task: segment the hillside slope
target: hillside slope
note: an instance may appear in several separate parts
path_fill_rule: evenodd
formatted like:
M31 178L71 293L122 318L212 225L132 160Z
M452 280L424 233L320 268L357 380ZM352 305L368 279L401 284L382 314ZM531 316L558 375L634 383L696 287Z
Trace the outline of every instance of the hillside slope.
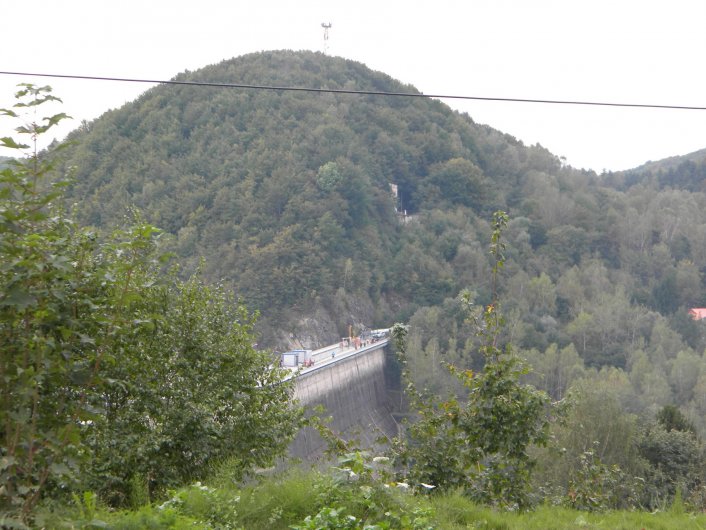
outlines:
M686 155L676 156L653 162L649 162L631 170L610 175L608 180L623 189L631 185L639 183L650 183L661 189L667 188L680 189L695 192L701 192L706 191L706 148Z
M530 170L549 171L559 168L557 159L540 147L525 148L518 141L453 112L440 102L426 99L160 85L119 110L111 111L72 135L77 143L65 165L78 167L72 197L80 199L83 221L99 226L114 225L135 205L149 220L173 235L173 248L189 273L204 257L204 273L213 280L223 280L276 327L293 320L291 314L317 316L312 322L326 323L315 334L330 341L352 324L382 325L413 304L440 302L460 289L449 262L459 241L446 241L440 253L406 249L395 208L414 214L434 208L451 209L459 207L484 214L515 199L520 177ZM282 51L252 54L176 77L180 80L403 92L417 91L358 63L314 53ZM398 185L399 199L392 198L390 183Z
M683 186L660 184L672 166L651 173L597 175L567 167L541 146L527 146L432 99L186 86L159 86L118 110L112 111L72 134L76 142L64 165L78 168L72 192L85 222L100 226L118 225L132 205L168 233L185 275L201 266L208 279L227 283L253 309L261 310L262 345L284 347L290 344L315 345L335 340L353 327L376 327L411 318L419 337L414 349L422 359L437 359L437 352L466 364L478 363L458 304L452 300L466 287L480 306L490 300L487 220L498 207L509 212L507 264L500 284L511 323L508 337L526 351L573 346L587 366L631 366L636 355L645 355L667 375L677 354L690 348L699 356L706 344L703 331L685 315L688 308L706 305L706 199L698 175ZM355 62L310 52L278 51L243 56L176 77L180 80L402 92L416 90ZM407 211L412 220L405 223L395 210ZM398 186L399 198L392 197L391 184ZM431 360L426 372L439 373ZM679 386L680 400L691 399Z

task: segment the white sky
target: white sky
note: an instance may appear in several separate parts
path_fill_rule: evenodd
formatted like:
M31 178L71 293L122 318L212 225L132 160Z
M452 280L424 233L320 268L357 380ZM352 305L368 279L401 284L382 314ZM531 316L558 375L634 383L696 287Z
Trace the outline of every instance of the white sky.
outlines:
M0 18L3 22L0 38L0 70L136 78L167 79L186 69L192 70L254 51L277 49L323 50L322 22L331 22L329 54L357 60L428 93L499 97L580 100L706 106L706 1L702 0L386 0L252 0L139 0L104 1L92 0L34 0L30 3L0 0ZM576 168L618 170L706 148L706 111L626 109L447 100L447 104L528 144L540 143ZM0 107L10 106L17 82L49 83L64 101L63 110L74 117L71 128L136 98L151 85L0 76ZM0 135L8 135L7 119L1 119Z

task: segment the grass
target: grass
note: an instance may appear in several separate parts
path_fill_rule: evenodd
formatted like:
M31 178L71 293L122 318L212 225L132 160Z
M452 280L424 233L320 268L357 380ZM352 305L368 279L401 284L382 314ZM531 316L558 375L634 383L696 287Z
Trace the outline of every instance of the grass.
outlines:
M652 513L636 511L612 511L601 513L589 513L556 506L541 506L530 512L518 513L498 512L488 508L474 505L459 495L448 495L431 500L439 529L457 530L471 528L501 530L519 529L534 530L602 529L609 530L636 530L645 529L662 530L701 529L706 528L706 515L671 511Z
M321 479L315 473L306 473L300 470L295 470L284 477L275 477L265 481L258 485L249 487L242 490L238 512L238 518L245 529L265 529L272 530L287 529L295 522L303 520L307 515L311 514L316 504L316 497Z
M686 513L681 505L662 512L615 511L599 513L582 512L566 508L546 505L526 513L502 512L474 504L459 494L432 496L416 496L394 487L372 487L356 482L336 482L331 475L293 470L284 475L263 479L260 483L239 489L220 480L213 486L196 484L173 493L170 499L134 510L115 512L95 504L90 494L76 498L74 505L52 514L44 514L43 528L107 528L120 530L145 529L212 529L279 530L302 524L307 515L313 518L324 506L334 506L368 524L389 524L390 529L398 528L419 530L438 529L444 530L471 529L507 530L511 529L544 530L583 529L637 530L641 529L670 530L706 529L706 515ZM322 526L318 528L345 528L341 526Z

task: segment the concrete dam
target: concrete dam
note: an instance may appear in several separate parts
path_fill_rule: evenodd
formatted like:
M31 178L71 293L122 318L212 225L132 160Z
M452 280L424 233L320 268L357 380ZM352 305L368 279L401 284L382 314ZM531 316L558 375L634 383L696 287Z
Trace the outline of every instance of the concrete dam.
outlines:
M396 436L399 431L399 420L405 409L398 364L389 346L389 338L356 347L345 344L332 345L312 352L308 360L304 360L303 368L295 375L295 389L294 396L305 408L307 414L312 414L315 407L321 404L325 409L322 417L333 417L328 426L345 440L358 439L362 448L373 448L378 438ZM313 428L304 428L290 445L290 455L309 461L319 460L326 448L326 443Z

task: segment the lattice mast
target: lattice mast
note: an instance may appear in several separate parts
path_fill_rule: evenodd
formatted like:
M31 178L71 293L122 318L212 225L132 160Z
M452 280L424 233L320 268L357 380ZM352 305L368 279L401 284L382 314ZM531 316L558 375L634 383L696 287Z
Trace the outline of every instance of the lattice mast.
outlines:
M329 22L330 23L322 23L321 26L324 30L324 45L323 52L324 54L328 54L329 48L329 31L332 26L333 25Z

